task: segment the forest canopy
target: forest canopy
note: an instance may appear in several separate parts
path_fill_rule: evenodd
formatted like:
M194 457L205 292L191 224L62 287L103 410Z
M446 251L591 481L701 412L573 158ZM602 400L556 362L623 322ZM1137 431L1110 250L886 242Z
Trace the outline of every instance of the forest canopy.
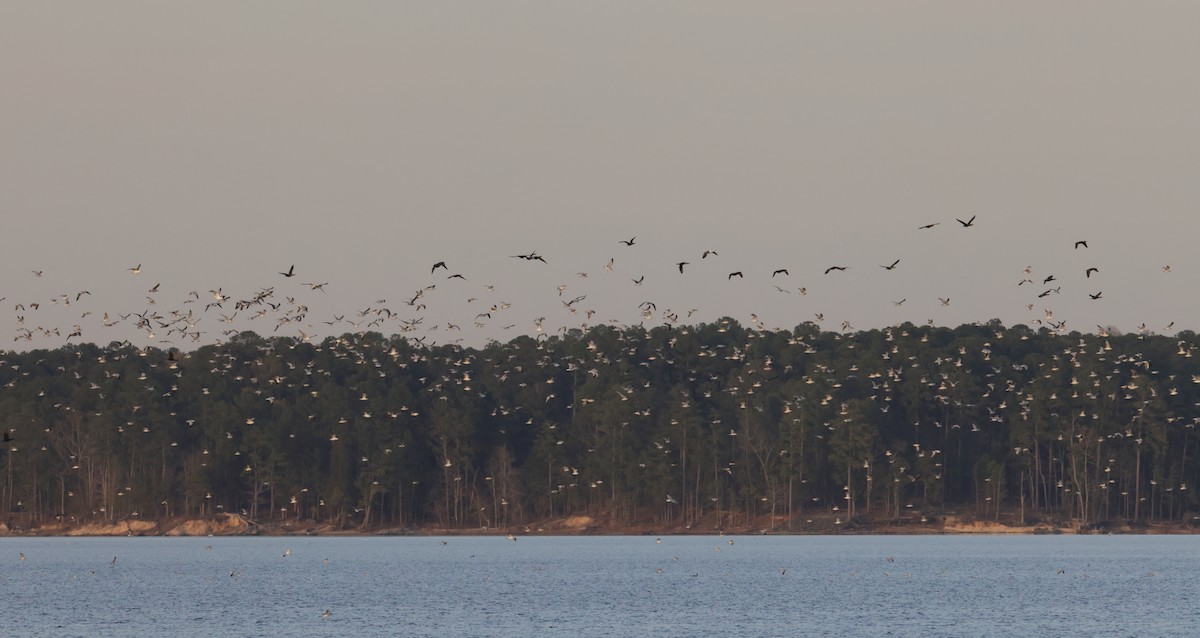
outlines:
M1058 333L992 322L947 328L906 324L881 330L835 333L806 322L789 331L769 331L724 319L694 326L602 327L490 343L482 348L420 345L404 337L367 332L315 341L242 333L223 343L185 352L119 343L0 353L0 416L5 438L3 506L9 517L32 523L193 516L239 511L256 520L297 518L362 526L435 524L449 528L508 527L550 517L602 513L617 521L685 525L713 515L731 523L771 514L783 529L805 513L835 511L848 520L860 514L899 517L927 508L963 505L986 517L1020 505L1023 514L1067 516L1087 524L1105 520L1185 520L1195 509L1200 379L1196 335Z

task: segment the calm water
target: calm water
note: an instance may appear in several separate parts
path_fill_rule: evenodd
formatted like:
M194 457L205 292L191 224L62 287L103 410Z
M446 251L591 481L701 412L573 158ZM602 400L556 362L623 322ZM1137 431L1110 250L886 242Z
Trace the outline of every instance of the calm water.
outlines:
M701 636L1200 636L1200 537L1096 536L730 537L556 537L523 536L516 543L500 537L280 538L0 538L0 636L179 636L183 635L296 636Z

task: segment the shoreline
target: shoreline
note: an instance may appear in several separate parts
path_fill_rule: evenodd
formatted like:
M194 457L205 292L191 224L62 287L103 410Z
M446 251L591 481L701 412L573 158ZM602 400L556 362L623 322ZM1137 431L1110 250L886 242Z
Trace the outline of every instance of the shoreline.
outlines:
M844 523L839 519L827 516L804 519L803 523L766 525L756 524L729 526L657 526L645 524L619 525L579 515L502 528L447 528L435 526L377 526L364 529L360 526L345 526L301 520L257 522L236 514L219 514L211 517L156 520L131 519L118 521L74 524L54 523L25 527L12 527L0 522L0 537L81 537L318 536L364 537L392 536L659 536L785 535L792 536L821 535L901 535L905 536L950 535L1181 535L1200 534L1200 524L1178 521L1135 524L1129 521L1106 521L1084 526L1077 521L1060 520L1023 524L977 519L948 514L915 520L877 519L862 517Z

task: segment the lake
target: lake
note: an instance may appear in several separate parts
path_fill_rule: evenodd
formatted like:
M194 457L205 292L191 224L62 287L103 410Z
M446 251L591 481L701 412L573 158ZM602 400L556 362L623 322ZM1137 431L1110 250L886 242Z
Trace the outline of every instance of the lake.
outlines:
M501 537L0 538L0 636L172 636L177 635L274 636L705 636L1200 636L1200 537L1184 536L703 536Z

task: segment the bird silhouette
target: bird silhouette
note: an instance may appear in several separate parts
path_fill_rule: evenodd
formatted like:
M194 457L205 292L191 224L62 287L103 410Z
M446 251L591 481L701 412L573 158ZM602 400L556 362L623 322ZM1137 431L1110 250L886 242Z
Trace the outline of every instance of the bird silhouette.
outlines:
M829 266L824 272L824 274L828 274L832 271L844 271L848 269L848 267L838 266Z
M973 227L976 216L973 215L970 219L966 221L956 218L956 222L957 220L964 228Z
M290 266L288 271L278 273L287 278L295 277L294 268L294 264Z
M894 270L898 264L900 260L901 259L897 259L889 265L883 266L885 265L881 265L880 267L890 271L890 270Z

